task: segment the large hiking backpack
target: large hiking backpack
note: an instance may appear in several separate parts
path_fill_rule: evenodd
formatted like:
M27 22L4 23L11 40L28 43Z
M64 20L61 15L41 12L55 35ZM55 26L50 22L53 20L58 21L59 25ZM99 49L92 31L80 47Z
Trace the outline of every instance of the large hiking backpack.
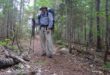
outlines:
M48 12L52 14L53 16L54 19L55 17L55 13L54 9L48 9Z
M55 17L55 13L54 9L48 9L47 17L49 12L50 13L51 13L53 17L53 24L51 30L55 30L54 29ZM40 22L41 14L40 16L39 14L38 18L39 24Z

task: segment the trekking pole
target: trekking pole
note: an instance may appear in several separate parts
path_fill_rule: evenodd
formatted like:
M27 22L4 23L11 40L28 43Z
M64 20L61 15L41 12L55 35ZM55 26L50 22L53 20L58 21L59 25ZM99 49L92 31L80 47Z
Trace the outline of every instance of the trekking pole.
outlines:
M31 49L32 39L32 31L31 34L30 39L29 50L29 55L31 53L32 47Z
M35 21L33 17L32 20L32 27L31 31L30 44L30 48L33 43L32 49L34 53L34 43L35 31Z

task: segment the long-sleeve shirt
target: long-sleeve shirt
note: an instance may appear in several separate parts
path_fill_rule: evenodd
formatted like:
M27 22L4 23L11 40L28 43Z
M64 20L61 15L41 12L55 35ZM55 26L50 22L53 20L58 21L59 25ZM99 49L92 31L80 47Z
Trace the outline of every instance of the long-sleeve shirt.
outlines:
M53 24L53 15L51 13L47 12L48 13L40 14L39 23L38 21L39 25L48 25L48 28L52 28Z

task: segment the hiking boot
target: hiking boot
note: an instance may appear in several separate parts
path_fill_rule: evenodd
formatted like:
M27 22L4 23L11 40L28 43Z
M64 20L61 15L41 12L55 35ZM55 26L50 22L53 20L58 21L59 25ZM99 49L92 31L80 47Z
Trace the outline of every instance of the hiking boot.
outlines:
M52 55L48 55L48 58L53 58L53 56Z
M46 53L42 53L44 54L41 54L41 56L46 56Z

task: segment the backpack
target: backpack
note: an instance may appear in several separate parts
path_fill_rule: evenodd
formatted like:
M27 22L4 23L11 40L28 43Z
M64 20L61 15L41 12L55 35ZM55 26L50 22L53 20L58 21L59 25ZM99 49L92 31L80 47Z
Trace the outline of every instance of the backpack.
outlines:
M49 12L50 13L51 13L53 17L53 26L52 24L53 28L52 26L51 30L54 30L54 26L55 20L55 14L54 9L48 9L47 17ZM40 22L41 14L40 16L39 14L38 18L39 24Z

